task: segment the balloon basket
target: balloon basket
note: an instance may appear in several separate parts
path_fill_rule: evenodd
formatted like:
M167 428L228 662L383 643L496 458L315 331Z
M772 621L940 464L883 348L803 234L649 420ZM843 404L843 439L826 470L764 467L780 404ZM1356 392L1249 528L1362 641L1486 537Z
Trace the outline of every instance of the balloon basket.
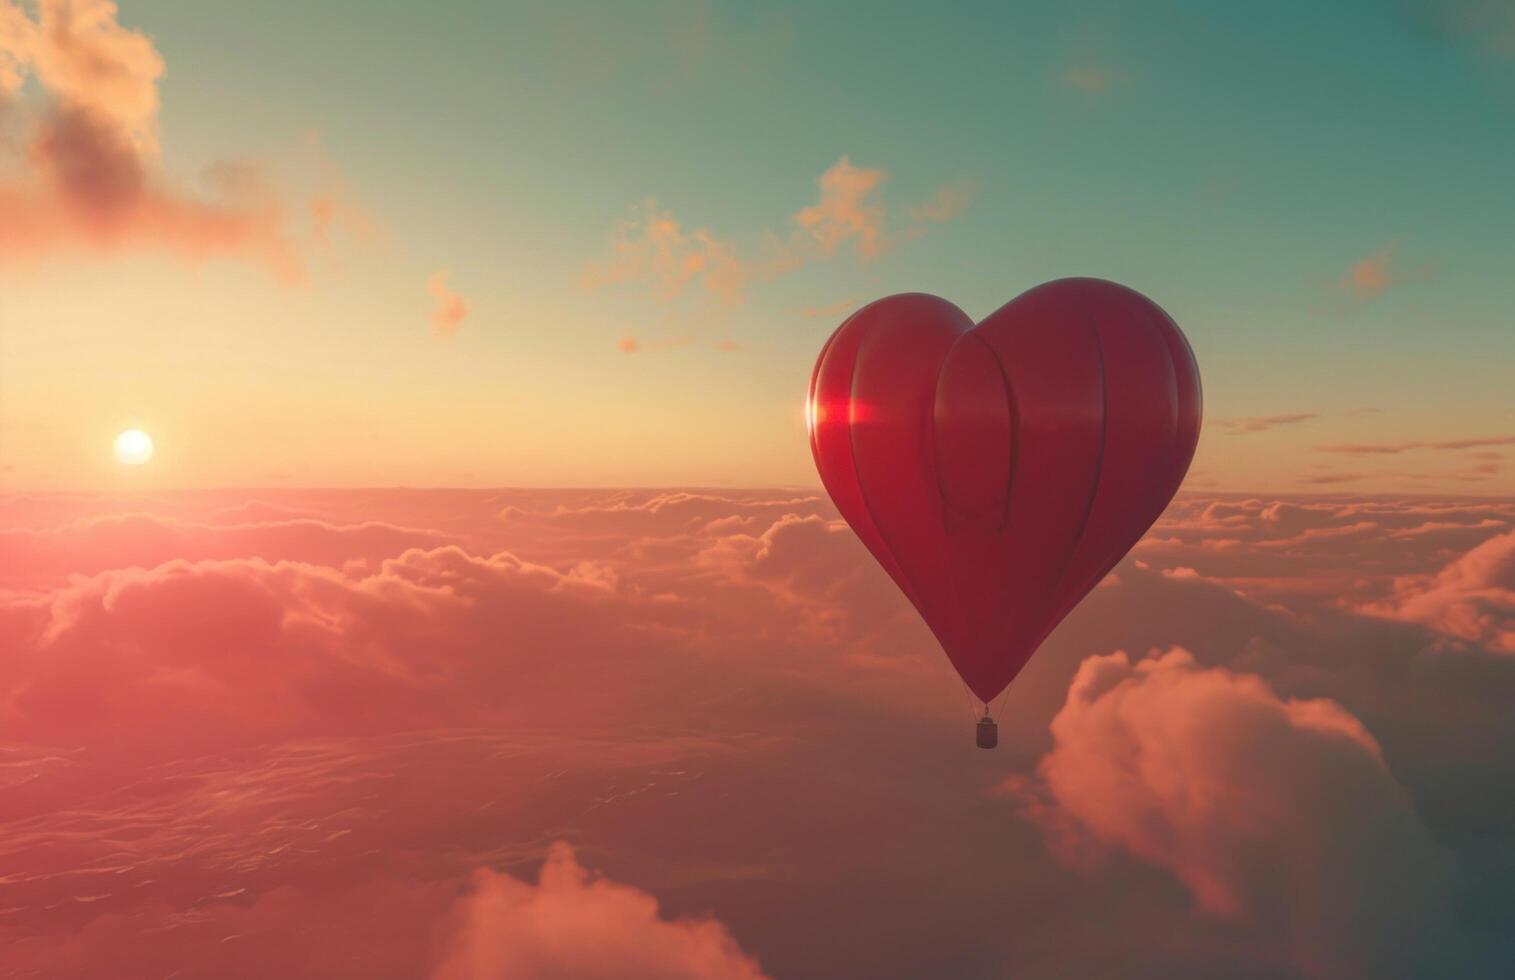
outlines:
M981 749L993 749L998 745L997 724L987 715L977 723L976 740L977 747Z

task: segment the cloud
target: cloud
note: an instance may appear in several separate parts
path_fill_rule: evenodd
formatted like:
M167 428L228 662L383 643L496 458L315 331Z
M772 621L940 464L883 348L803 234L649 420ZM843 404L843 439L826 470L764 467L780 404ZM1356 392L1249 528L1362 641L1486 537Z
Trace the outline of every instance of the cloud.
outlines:
M113 123L130 142L155 152L157 144L158 82L166 66L149 37L119 24L117 5L109 0L43 0L37 6L39 21L28 29L18 7L12 7L12 35L27 38L19 47L22 61L29 61L39 83L59 101L76 110L84 110Z
M542 646L629 651L620 632L639 619L648 630L677 605L645 603L620 593L608 568L587 561L562 571L502 552L480 557L452 545L406 550L377 562L345 562L339 567L260 558L175 560L150 568L124 568L74 578L65 586L0 602L0 639L10 655L6 668L8 695L0 704L0 717L14 737L151 756L191 739L203 747L239 745L267 737L400 730L450 719L484 721L499 709L496 671L509 669L524 683L546 665L530 663ZM547 711L551 689L569 679L559 668L538 676L536 700ZM526 658L506 656L509 635L524 630L534 641L515 647Z
M378 229L369 214L336 189L325 189L311 196L308 204L315 241L323 247L331 246L334 238L334 232L340 229L359 241L371 241L378 237Z
M13 96L23 83L31 54L36 28L20 6L8 0L0 0L0 100Z
M259 558L269 561L289 560L338 568L350 561L376 561L413 548L439 547L451 541L445 534L376 521L345 525L282 513L262 507L218 517L214 522L185 521L142 512L89 516L59 527L0 529L0 587L38 589L61 585L70 575L91 575L117 568L151 568L175 560L201 561L214 559ZM249 519L272 516L270 520Z
M815 242L823 256L832 256L845 244L852 243L863 260L875 258L885 246L884 209L875 199L875 193L888 177L884 169L856 167L845 154L816 180L821 194L818 203L802 209L794 215L793 222Z
M695 335L683 334L664 337L649 341L645 341L634 335L627 334L619 338L616 343L616 349L622 353L633 354L648 351L684 348L694 345L698 339Z
M938 188L930 199L910 207L908 213L912 221L919 225L945 222L962 214L977 194L977 186L973 181L965 180Z
M1481 51L1498 58L1515 57L1515 10L1504 0L1418 0L1410 9L1417 20L1438 36L1470 39Z
M1336 444L1315 447L1314 451L1348 455L1394 455L1422 449L1449 451L1494 446L1515 445L1515 435L1468 438L1464 439L1425 441L1404 441L1385 443L1368 443Z
M1065 70L1059 77L1059 83L1065 89L1091 95L1100 95L1128 83L1129 79L1120 73L1113 70L1095 65L1078 65Z
M1427 266L1406 269L1398 257L1398 245L1391 243L1352 264L1337 284L1337 288L1357 302L1368 302L1380 296L1398 285L1429 280L1433 274L1433 270Z
M717 520L739 519L745 527L750 520L771 520L790 514L809 515L830 507L821 497L810 493L767 493L759 491L733 495L681 490L640 494L614 494L611 498L577 505L560 504L546 511L529 511L517 506L508 506L500 515L507 522L547 523L576 529L637 535L648 534L683 534L697 531Z
M612 228L609 258L586 267L579 279L581 289L593 291L616 285L643 286L658 304L673 304L696 286L711 309L724 310L744 302L752 284L775 280L808 264L827 261L849 252L866 263L899 243L921 237L927 225L949 221L964 210L976 192L973 183L964 181L938 189L932 198L907 209L912 223L902 234L890 234L881 189L888 176L883 168L858 167L845 154L817 178L818 200L792 214L785 234L763 233L754 248L741 248L733 241L702 227L689 227L651 198L642 202Z
M804 307L799 310L799 315L808 318L833 319L856 310L861 304L854 296L831 304L818 306Z
M1372 474L1356 472L1341 472L1339 473L1327 473L1307 474L1300 477L1301 482L1312 485L1329 485L1358 482L1369 478Z
M593 876L579 865L572 848L562 841L552 844L535 885L505 874L482 869L475 874L471 893L459 901L455 914L459 924L433 980L599 980L761 980L766 976L753 958L744 953L726 928L714 919L664 919L654 897L636 888Z
M1515 530L1486 539L1433 575L1404 576L1395 582L1395 596L1389 601L1365 603L1364 611L1428 625L1450 635L1486 645L1503 653L1515 654ZM1445 530L1433 526L1425 530Z
M464 298L451 290L447 285L452 273L448 270L442 269L432 273L426 280L426 289L435 301L436 305L432 314L432 326L434 335L441 337L451 337L470 313L470 307Z
M702 228L687 230L671 213L649 198L617 225L611 239L612 258L587 268L579 280L582 288L592 291L615 284L647 284L658 303L669 303L679 298L690 283L698 283L713 300L724 307L742 301L748 283L768 267L762 262L745 262L737 258L734 247Z
M1123 651L1084 660L1052 725L1054 746L1037 767L1043 795L1030 810L1070 857L1081 847L1116 850L1170 872L1184 884L1203 914L1252 926L1279 938L1302 976L1416 976L1435 965L1455 962L1448 879L1439 854L1364 725L1332 700L1281 698L1259 677L1199 666L1186 650L1174 649L1133 664Z
M117 22L117 7L106 0L42 0L35 23L7 0L0 21L0 86L14 90L27 72L36 78L44 97L41 103L22 110L24 152L0 158L0 262L33 262L76 250L110 252L128 249L160 249L192 260L220 256L245 256L261 262L284 281L299 281L306 273L286 227L284 206L263 177L245 165L220 164L205 169L203 195L189 194L171 185L158 168L158 83L165 66L150 38Z
M1266 431L1278 426L1293 425L1315 420L1320 417L1318 413L1295 413L1269 416L1226 420L1220 420L1220 424L1230 432L1239 434Z

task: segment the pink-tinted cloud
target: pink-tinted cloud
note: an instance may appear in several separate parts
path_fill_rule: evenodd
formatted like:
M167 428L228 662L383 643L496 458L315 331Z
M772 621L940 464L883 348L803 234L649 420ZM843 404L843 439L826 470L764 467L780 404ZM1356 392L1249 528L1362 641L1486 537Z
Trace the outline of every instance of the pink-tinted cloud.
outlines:
M283 280L302 279L305 270L286 227L285 208L267 182L249 167L220 164L206 169L204 194L191 194L171 185L158 169L158 82L165 65L148 36L120 25L115 5L107 0L46 0L38 5L35 23L7 0L0 35L0 84L11 87L28 72L36 78L45 98L21 110L25 130L20 153L0 157L0 262L33 262L71 251L111 252L126 249L160 249L191 259L238 255L264 263Z
M690 334L678 334L647 340L628 334L619 338L616 343L616 349L625 354L634 354L649 351L659 351L691 347L698 342L698 337Z
M22 86L31 56L32 49L36 27L20 6L8 0L0 0L0 100L11 97Z
M1358 720L1333 701L1281 698L1259 677L1199 666L1187 651L1175 649L1133 664L1123 651L1085 661L1073 680L1066 702L1051 725L1055 745L1037 767L1044 795L1029 806L1070 857L1081 847L1111 848L1173 873L1188 888L1200 910L1218 918L1251 924L1279 937L1302 975L1324 977L1367 975L1406 970L1406 958L1424 968L1453 952L1438 945L1450 934L1449 883L1437 852L1403 790L1385 765L1379 745ZM1405 929L1419 942L1402 943Z
M175 560L201 561L217 559L258 558L273 562L287 560L338 568L349 562L375 562L413 548L433 548L449 543L447 535L374 521L353 525L342 525L259 508L218 516L214 522L183 521L143 512L94 516L56 527L0 529L0 587L35 588L59 585L70 575L88 575L119 568L151 568Z
M119 24L117 5L109 0L41 0L37 5L38 19L35 25L23 25L24 15L7 0L5 5L12 8L12 36L23 39L11 49L20 53L18 61L29 62L40 84L61 102L76 109L86 110L114 123L130 142L155 151L157 139L158 84L166 65L148 36Z
M1232 433L1250 433L1266 431L1276 427L1294 425L1315 420L1320 417L1318 413L1294 413L1268 416L1225 420L1220 420L1219 424Z
M1515 445L1515 435L1491 436L1449 440L1434 440L1430 441L1416 440L1382 443L1365 443L1335 444L1316 447L1316 451L1348 455L1395 455L1412 451L1425 449L1447 451L1493 446Z
M612 258L590 266L581 277L580 284L587 291L618 284L647 284L658 303L669 303L679 298L690 283L697 283L719 305L731 305L743 300L749 282L766 271L767 263L740 261L733 246L702 228L688 230L669 212L650 199L642 203L631 216L618 223L611 239Z
M817 306L802 307L799 311L799 315L809 318L831 319L838 318L855 310L862 304L855 298L850 297L834 303Z
M814 514L830 506L814 493L776 492L735 496L709 492L678 490L640 494L620 491L604 499L578 505L560 505L545 511L531 511L515 506L507 506L500 515L506 522L545 523L576 529L637 535L651 533L685 533L697 531L719 520L734 520L744 527L752 526L750 522L775 519L791 514Z
M884 210L874 196L888 176L884 169L856 167L845 154L818 178L820 197L818 203L802 209L794 215L794 223L813 240L824 256L833 255L846 244L852 244L860 257L866 260L876 257L885 246Z
M313 232L316 243L324 248L332 245L338 231L342 232L353 239L366 242L376 240L380 234L378 226L368 212L352 200L348 191L343 186L329 186L312 195L308 203Z
M910 207L908 213L912 221L919 225L949 221L963 213L972 202L977 193L977 186L972 180L965 180L937 188L930 199Z
M1302 483L1313 485L1321 485L1325 486L1358 482L1369 478L1372 474L1357 472L1330 472L1324 473L1307 474L1299 478Z
M448 337L454 334L469 314L470 307L464 298L451 290L448 285L452 272L444 269L432 273L426 280L426 290L435 302L431 320L433 333L439 337Z
M1393 600L1365 605L1365 611L1426 624L1451 635L1486 645L1506 653L1515 654L1515 530L1488 538L1431 576L1406 576L1397 580Z
M1129 79L1122 74L1112 69L1096 65L1078 65L1065 70L1059 77L1059 82L1063 88L1088 95L1100 95L1128 83Z
M190 737L203 746L237 744L277 735L393 730L451 720L494 718L500 704L483 677L511 667L522 679L537 672L522 644L512 658L510 634L526 629L537 643L565 644L575 649L628 649L613 636L634 618L650 629L677 604L643 604L619 593L611 570L587 561L562 572L503 552L483 558L451 546L408 550L374 565L352 562L340 568L264 559L172 561L151 569L118 569L75 580L65 587L0 603L0 638L11 655L4 670L9 692L0 711L15 738L154 753ZM539 708L550 711L547 690L567 679L561 676L539 689Z
M656 898L641 890L596 877L580 866L570 845L559 841L551 846L536 885L505 874L482 869L475 874L471 893L459 901L455 914L457 925L440 966L432 973L432 980L704 980L762 980L766 975L720 922L710 919L669 920L661 916Z
M1338 289L1358 302L1366 302L1377 298L1397 286L1407 283L1429 280L1434 272L1427 266L1406 268L1398 256L1398 245L1390 244L1353 263L1337 284Z
M668 305L678 300L695 286L717 311L742 303L752 285L782 277L808 264L822 262L850 252L866 263L899 243L919 237L928 225L949 221L964 210L976 192L973 183L965 181L940 188L932 198L908 209L912 224L900 234L890 234L881 189L888 176L884 169L857 166L845 155L817 178L818 200L792 214L785 234L763 233L755 248L746 248L703 227L690 228L652 199L643 202L612 229L609 258L586 267L579 285L588 292L619 284L646 286L655 301Z
M1515 9L1503 0L1428 0L1412 8L1415 13L1425 18L1439 33L1468 38L1481 51L1497 58L1515 57Z

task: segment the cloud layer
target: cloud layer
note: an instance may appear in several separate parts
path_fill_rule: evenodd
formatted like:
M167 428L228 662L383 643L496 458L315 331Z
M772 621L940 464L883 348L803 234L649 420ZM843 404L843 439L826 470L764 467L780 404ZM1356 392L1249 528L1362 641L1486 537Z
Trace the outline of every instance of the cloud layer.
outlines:
M238 977L594 976L609 961L656 976L1118 975L1316 977L1411 974L1432 955L1439 976L1493 975L1514 956L1500 913L1514 898L1515 726L1509 562L1515 503L1476 499L1184 496L1050 640L997 707L1003 745L993 754L969 746L974 712L920 621L818 493L785 491L389 491L0 497L0 725L1 973L104 977L168 974Z

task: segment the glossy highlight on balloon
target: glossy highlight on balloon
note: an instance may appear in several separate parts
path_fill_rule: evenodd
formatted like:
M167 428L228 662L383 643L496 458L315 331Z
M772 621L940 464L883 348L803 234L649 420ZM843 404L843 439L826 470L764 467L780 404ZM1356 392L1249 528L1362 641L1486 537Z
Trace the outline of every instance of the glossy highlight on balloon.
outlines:
M806 412L813 454L825 488L850 526L917 609L974 696L987 704L1005 689L1053 629L1149 529L1179 488L1192 459L1201 426L1201 388L1197 364L1185 336L1161 308L1134 290L1104 280L1072 277L1034 287L975 325L956 305L923 293L898 294L871 303L849 316L824 345L812 374Z

